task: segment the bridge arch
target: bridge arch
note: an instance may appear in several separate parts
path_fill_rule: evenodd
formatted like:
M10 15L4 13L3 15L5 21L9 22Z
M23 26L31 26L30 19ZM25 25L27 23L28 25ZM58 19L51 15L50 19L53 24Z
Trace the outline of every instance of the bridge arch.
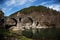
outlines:
M15 18L6 18L5 23L5 29L7 29L7 30L13 26L16 26L17 24L17 20ZM9 19L11 20L9 20L11 23L12 19L15 23L16 24L9 24L9 22L7 24L7 20Z

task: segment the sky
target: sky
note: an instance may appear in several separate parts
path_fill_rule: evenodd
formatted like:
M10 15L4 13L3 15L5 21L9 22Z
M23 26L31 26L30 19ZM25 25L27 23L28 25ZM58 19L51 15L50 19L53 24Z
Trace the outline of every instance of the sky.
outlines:
M15 12L24 8L26 8L32 6L39 6L40 5L48 7L53 9L57 11L60 11L60 0L0 0L0 9L4 12L5 16L8 16Z

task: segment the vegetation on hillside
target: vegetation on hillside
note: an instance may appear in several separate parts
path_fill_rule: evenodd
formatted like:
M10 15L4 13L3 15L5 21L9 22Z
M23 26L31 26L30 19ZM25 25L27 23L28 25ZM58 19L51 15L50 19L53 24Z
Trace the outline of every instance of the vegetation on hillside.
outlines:
M32 7L25 8L23 9L12 14L9 16L17 15L18 12L22 13L23 14L29 14L33 12L40 12L41 14L41 12L46 14L50 14L57 15L59 13L60 13L60 12L57 12L57 11L46 7L42 6L30 6Z

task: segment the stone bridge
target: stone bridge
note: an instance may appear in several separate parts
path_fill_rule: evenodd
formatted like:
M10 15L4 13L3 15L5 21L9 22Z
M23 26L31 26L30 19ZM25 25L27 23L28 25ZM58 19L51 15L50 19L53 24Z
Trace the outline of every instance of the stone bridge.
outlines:
M48 26L41 26L40 22L35 19L31 17L26 16L28 17L20 17L16 16L18 17L11 17L5 18L5 25L6 29L11 29L16 31L17 30L24 30L24 28L27 29L34 28L32 29L39 28L48 28Z

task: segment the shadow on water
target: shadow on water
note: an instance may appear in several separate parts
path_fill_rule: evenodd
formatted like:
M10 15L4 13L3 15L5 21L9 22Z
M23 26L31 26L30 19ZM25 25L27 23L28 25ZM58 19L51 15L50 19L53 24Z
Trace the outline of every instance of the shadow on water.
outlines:
M26 30L22 31L23 36L25 36L29 38L39 40L39 39L44 40L60 40L60 28L48 28L44 29L36 29L34 34L32 31L34 29L30 30L32 29L28 30Z

